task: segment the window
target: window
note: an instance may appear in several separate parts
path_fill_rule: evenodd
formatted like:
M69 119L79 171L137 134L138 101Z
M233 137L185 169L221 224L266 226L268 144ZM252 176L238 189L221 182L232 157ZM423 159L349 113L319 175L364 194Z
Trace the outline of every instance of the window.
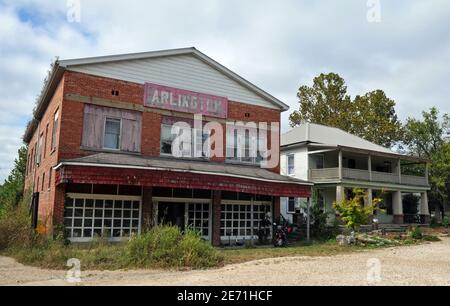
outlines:
M163 124L162 126L161 124L161 154L172 154L172 143L176 136L175 135L171 133L171 130L172 126Z
M52 151L56 149L56 134L58 129L59 121L59 110L57 110L54 115L53 125L52 130L51 149Z
M73 195L66 199L65 205L64 218L65 233L66 237L72 240L80 240L88 241L101 236L109 238L112 240L121 240L122 238L129 237L133 233L139 233L140 229L140 215L141 203L139 197L98 196L90 198L91 197L80 195Z
M226 156L227 160L248 163L256 164L262 161L266 155L267 149L267 144L266 133L262 132L258 132L256 128L239 128L227 127L226 140Z
M52 168L50 168L49 171L48 186L48 190L52 189L51 188L52 173Z
M49 124L46 125L45 136L44 141L43 152L43 156L45 159L46 155L47 144L48 134Z
M291 155L287 155L287 174L290 175L294 175L295 173L295 163L294 154L289 154Z
M210 204L205 204L189 203L187 209L188 207L188 227L190 227L201 234L202 237L209 238L209 217Z
M188 150L183 152L183 157L187 157L192 158L199 157L206 158L210 155L208 151L204 152L204 147L209 138L209 133L210 132L196 129L191 129L191 140L190 151ZM172 125L168 124L161 124L161 130L160 151L162 155L172 155L172 144L177 135L172 133ZM209 149L209 144L205 146Z
M110 118L106 118L105 123L104 144L104 148L107 149L119 150L120 148L121 123L121 119Z
M287 213L295 213L296 207L296 198L288 198L287 207Z
M325 206L324 195L324 191L322 189L318 189L320 190L317 190L317 203L316 203L321 210L324 211L325 211Z
M324 167L324 155L320 154L318 155L316 155L316 169L323 169Z
M41 191L45 190L44 189L45 179L45 173L44 171L42 178L42 183L41 181L42 186L41 187Z
M242 239L244 238L251 239L252 228L253 226L253 232L254 238L256 238L260 229L260 223L267 218L271 219L271 204L257 204L253 205L253 217L252 215L251 204L221 204L221 218L220 231L222 239Z
M41 134L38 141L37 155L36 159L36 163L39 165L41 162L42 154L43 138L43 134Z

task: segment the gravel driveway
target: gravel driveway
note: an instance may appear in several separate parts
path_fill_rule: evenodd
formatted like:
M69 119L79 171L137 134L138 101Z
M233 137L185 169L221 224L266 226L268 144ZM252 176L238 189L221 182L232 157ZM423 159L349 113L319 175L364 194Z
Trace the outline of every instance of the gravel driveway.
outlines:
M370 285L374 284L385 285L450 285L450 238L442 238L443 242L437 242L405 247L398 247L326 257L293 257L266 259L239 264L229 265L219 269L199 271L162 271L148 270L126 271L82 271L82 281L79 285ZM57 271L45 270L24 266L7 257L0 257L0 285L71 285L65 281L65 271ZM369 274L376 277L370 283L367 279L368 270L375 272ZM380 269L372 264L381 263Z

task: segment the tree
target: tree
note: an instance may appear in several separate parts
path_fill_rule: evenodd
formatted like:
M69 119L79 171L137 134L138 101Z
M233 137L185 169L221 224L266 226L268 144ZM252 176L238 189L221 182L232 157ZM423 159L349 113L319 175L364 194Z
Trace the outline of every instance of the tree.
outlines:
M395 103L392 99L388 98L383 90L374 90L362 96L356 96L354 100L354 106L356 110L356 116L354 116L353 127L353 133L367 140L389 148L395 143L401 140L402 136L402 125L397 116L395 110Z
M27 147L21 147L18 151L18 156L14 162L14 167L8 177L0 187L0 212L5 208L17 205L23 196L24 181L25 177L27 154Z
M431 184L431 191L429 195L430 202L430 206L436 206L445 209L450 197L450 118L448 114L444 114L439 120L439 111L434 107L428 112L422 112L422 120L412 118L408 118L404 127L405 136L402 146L406 153L423 158L425 158L431 161L431 165L429 173L429 180Z
M379 198L372 198L372 204L368 205L361 205L361 203L367 202L368 196L363 189L355 188L353 191L354 196L350 199L345 199L340 202L334 202L333 207L336 211L342 220L345 224L347 228L354 230L358 230L360 226L368 223L370 217L378 207L382 200Z
M347 93L347 87L343 78L334 73L322 74L314 78L312 87L306 86L301 86L297 94L300 106L298 111L294 111L289 117L291 126L296 126L304 122L309 122L336 127L376 143L383 146L389 147L401 139L401 124L396 115L395 110L395 102L387 97L385 93L381 90L376 90L361 96L357 96L353 101Z

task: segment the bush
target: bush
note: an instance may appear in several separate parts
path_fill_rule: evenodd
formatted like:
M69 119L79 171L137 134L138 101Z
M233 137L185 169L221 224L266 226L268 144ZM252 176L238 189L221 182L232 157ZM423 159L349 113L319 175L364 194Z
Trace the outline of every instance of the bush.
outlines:
M443 220L442 223L443 226L447 228L449 228L450 226L450 215L446 215Z
M20 202L18 206L8 206L3 212L0 218L0 251L10 248L27 248L43 242L41 237L31 228L31 220L28 207L25 200Z
M438 237L433 235L424 235L422 239L425 241L436 242L440 241L442 240Z
M131 238L126 247L126 252L130 265L144 267L154 266L161 267L181 267L204 268L218 265L224 260L213 247L207 242L202 240L198 233L188 229L184 236L178 227L170 226L155 226L149 231L137 236Z
M410 235L410 237L413 239L419 240L423 238L423 234L421 228L419 227L415 227L411 230Z

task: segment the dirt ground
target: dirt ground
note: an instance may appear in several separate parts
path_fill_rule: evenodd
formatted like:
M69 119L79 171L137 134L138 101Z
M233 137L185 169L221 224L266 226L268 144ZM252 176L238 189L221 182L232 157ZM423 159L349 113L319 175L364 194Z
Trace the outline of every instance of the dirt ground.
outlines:
M293 257L266 259L237 264L229 265L219 269L195 271L164 271L148 270L126 271L81 271L81 282L76 285L450 285L450 238L442 238L444 241L405 247L398 247L325 257ZM66 271L56 271L46 270L24 266L7 257L0 257L0 285L72 285L65 280ZM370 282L367 275L371 276Z

